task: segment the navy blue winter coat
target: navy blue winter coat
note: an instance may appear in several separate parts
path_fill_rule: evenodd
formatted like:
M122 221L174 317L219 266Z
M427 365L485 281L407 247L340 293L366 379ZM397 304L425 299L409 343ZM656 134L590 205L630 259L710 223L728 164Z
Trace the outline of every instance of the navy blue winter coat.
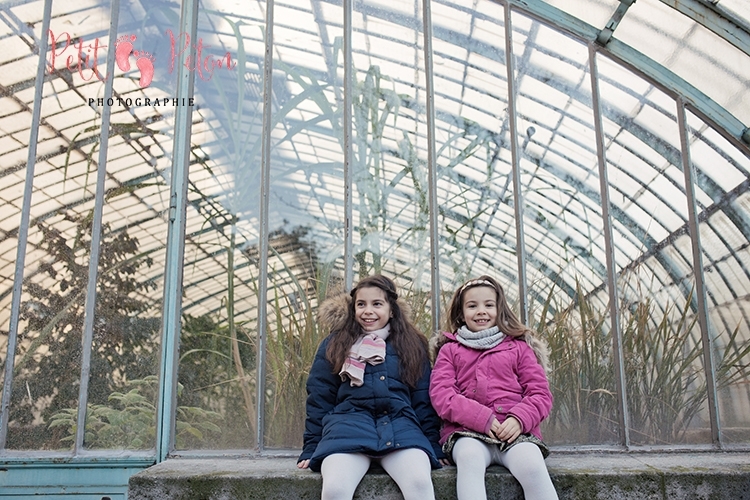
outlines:
M431 405L429 395L430 366L426 352L424 372L413 390L400 379L398 355L390 342L386 341L386 357L383 363L376 365L366 365L363 386L352 387L348 379L342 382L340 376L332 372L332 364L324 357L330 336L320 344L307 381L307 412L303 450L298 461L310 459L309 468L318 472L324 457L334 453L361 453L373 456L380 456L396 450L408 448L419 448L426 452L433 468L441 468L439 460L445 457L439 445L440 420Z

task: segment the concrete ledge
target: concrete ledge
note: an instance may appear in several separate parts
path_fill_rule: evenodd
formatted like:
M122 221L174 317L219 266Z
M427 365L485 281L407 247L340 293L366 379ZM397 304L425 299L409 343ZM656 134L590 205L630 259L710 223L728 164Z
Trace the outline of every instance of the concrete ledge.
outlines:
M750 499L750 453L728 452L706 453L563 453L554 453L547 461L548 468L561 500L623 499L627 500ZM319 474L297 469L294 458L263 458L212 459L170 459L130 477L128 500L174 500L301 499L316 500L320 498L321 478ZM355 500L402 500L395 483L382 471L373 470L365 476L355 495ZM494 500L523 500L521 487L505 468L493 466L488 469L486 477L488 497ZM432 472L437 500L455 500L455 466Z

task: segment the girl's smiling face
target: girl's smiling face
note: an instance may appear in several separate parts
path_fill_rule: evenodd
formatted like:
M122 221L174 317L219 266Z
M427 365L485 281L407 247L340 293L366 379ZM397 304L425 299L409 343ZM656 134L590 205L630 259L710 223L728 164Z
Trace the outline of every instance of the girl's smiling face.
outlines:
M365 287L357 290L354 304L355 316L356 320L361 326L364 331L369 332L375 331L384 328L389 321L391 316L391 308L384 291L376 287Z
M463 303L462 310L464 322L470 331L475 332L487 329L496 325L497 313L496 291L492 288L488 286L476 286L466 290L463 294Z

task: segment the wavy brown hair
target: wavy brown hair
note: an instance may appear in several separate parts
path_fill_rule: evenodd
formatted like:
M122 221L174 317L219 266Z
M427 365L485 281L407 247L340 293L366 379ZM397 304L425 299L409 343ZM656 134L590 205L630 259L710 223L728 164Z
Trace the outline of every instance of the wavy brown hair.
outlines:
M374 275L363 279L351 290L346 319L343 326L332 333L326 351L326 357L333 366L333 373L339 373L353 345L362 334L361 325L356 321L355 306L357 292L362 288L371 287L377 288L383 291L389 304L392 316L389 322L390 326L390 332L388 340L394 347L399 356L401 377L408 386L414 388L423 374L427 357L427 339L409 320L398 301L398 295L395 284L391 279L381 275Z
M449 331L456 332L465 322L463 316L463 295L466 290L476 287L483 286L494 288L496 294L497 314L497 325L500 330L508 336L519 337L530 331L528 327L522 323L510 308L506 298L504 290L500 284L493 278L487 275L483 275L477 278L469 280L455 291L451 300L448 312L447 325Z

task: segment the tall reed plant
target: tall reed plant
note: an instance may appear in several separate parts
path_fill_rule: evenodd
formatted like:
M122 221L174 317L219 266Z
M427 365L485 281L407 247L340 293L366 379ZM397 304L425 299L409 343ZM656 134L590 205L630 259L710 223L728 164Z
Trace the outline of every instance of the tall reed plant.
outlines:
M681 308L671 304L656 304L651 298L619 308L630 437L633 444L663 445L668 444L693 443L702 439L690 435L707 427L705 417L707 394L703 363L703 347L697 327L697 316L691 311L691 293ZM550 345L550 382L555 400L551 413L545 424L545 436L550 443L575 445L618 443L618 397L615 387L615 374L611 327L607 309L594 307L577 282L574 300L567 304L551 289L533 326ZM748 360L750 340L739 339L738 328L723 338L723 347L715 352L717 388L722 389L742 383L750 376Z
M286 264L283 270L271 278L277 280L283 275L287 284L291 284L293 293L285 293L282 284L273 287L273 296L269 309L269 320L270 330L267 335L266 352L267 384L265 445L272 448L301 448L306 412L306 383L315 354L321 341L329 332L322 330L317 320L317 307L327 296L331 288L337 288L332 266L317 264L315 276L298 278Z
M549 291L534 329L548 342L550 350L550 383L554 396L554 404L545 426L545 436L551 443L560 444L602 443L613 442L617 439L617 412L614 376L611 362L612 346L605 314L593 307L582 292L581 287L577 283L575 300L568 304L561 304L557 291L554 287Z

